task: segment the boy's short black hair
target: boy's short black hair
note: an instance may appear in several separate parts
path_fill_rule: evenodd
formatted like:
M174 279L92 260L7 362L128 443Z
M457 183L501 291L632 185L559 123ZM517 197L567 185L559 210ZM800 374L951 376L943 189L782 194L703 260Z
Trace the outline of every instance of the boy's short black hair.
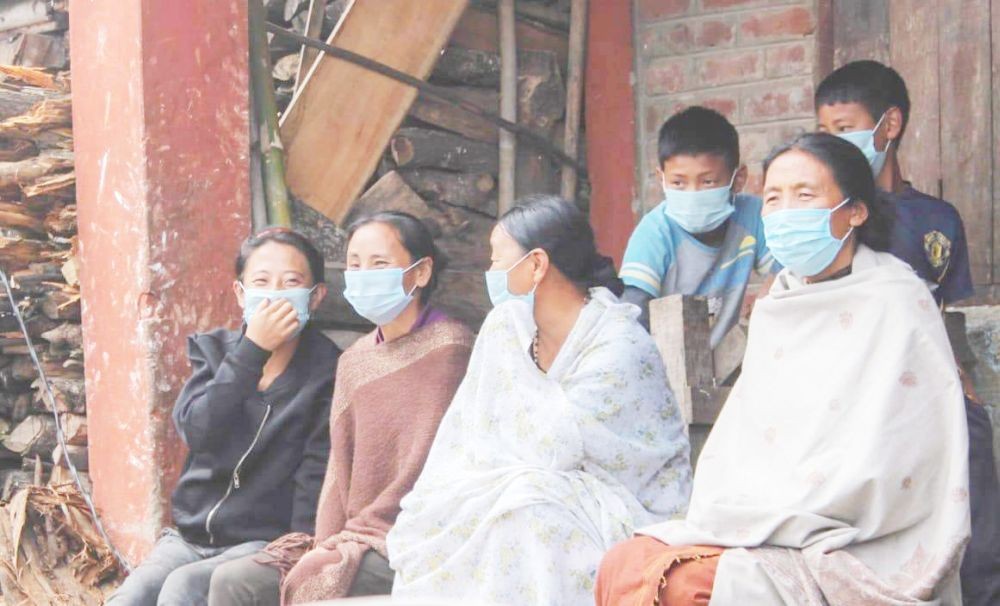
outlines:
M713 110L699 106L691 106L673 115L660 127L658 143L658 158L661 169L667 160L678 155L716 154L723 157L729 169L734 170L739 166L740 160L739 138L736 130L723 115Z
M862 60L846 64L829 74L818 86L815 95L815 106L817 110L822 106L840 103L857 103L865 107L873 121L878 121L890 107L898 107L903 116L903 125L900 139L908 123L910 111L910 101L904 80L894 69L879 62L871 60Z

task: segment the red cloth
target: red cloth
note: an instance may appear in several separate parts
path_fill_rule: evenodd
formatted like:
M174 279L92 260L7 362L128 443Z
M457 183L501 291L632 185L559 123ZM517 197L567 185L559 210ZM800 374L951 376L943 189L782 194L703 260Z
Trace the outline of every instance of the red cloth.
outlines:
M595 599L597 606L707 606L711 598L714 579L722 548L698 546L672 547L650 537L639 536L617 545L605 555L598 572L595 588Z

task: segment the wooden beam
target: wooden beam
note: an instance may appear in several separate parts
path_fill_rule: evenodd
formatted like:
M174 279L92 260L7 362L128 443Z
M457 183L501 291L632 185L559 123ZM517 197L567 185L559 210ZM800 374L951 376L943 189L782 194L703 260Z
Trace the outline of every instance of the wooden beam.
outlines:
M869 0L835 0L832 8L834 40L834 68L853 61L863 59L872 59L888 64L890 60L889 43L889 2L873 2Z
M570 52L567 71L566 109L565 116L564 151L574 159L578 157L578 145L583 96L583 75L585 51L588 4L587 0L573 0L571 7L571 17L569 35L569 44ZM562 197L569 200L575 200L577 185L577 176L573 167L563 165L561 173L561 185L560 192Z
M310 0L306 21L305 35L311 38L316 38L320 36L324 19L327 0ZM318 57L319 51L305 46L303 46L299 55L299 62L295 77L295 88L299 89L303 83L304 78Z
M991 155L993 159L992 206L993 230L992 273L992 283L996 285L1000 284L1000 100L1000 76L1000 4L994 1L991 5L992 55L993 74L992 83L992 97L994 101L992 121L993 141L993 150ZM995 293L992 301L997 302L998 297ZM1000 287L994 286L992 290L1000 290Z
M927 9L927 0L895 0L892 5L890 22L891 30L890 42L891 64L906 81L911 103L910 117L899 152L903 177L911 181L917 189L935 195L941 194L941 118L938 37L938 13Z
M497 17L495 12L484 11L477 8L471 8L463 14L449 43L460 47L497 53L500 48ZM515 27L519 47L527 50L545 50L555 52L559 59L561 66L565 66L568 58L568 43L565 33L538 27L518 20Z
M310 70L300 91L293 99L282 119L282 137L287 155L287 182L297 197L336 222L342 222L376 167L386 145L406 114L416 95L412 87L350 63L323 55ZM420 79L426 78L467 4L467 0L384 0L380 2L354 2L330 37L330 44L365 56Z
M941 170L943 182L943 197L957 207L964 221L974 284L983 285L992 283L993 235L993 209L985 201L992 200L993 132L987 125L992 124L992 80L991 73L990 22L982 17L990 12L990 0L941 0L937 3L939 20L939 60L941 116L941 148L946 151L941 158Z
M517 67L517 46L515 30L514 0L498 0L498 15L501 68L500 109L502 118L512 121L517 121L518 90ZM513 207L515 194L516 138L513 133L505 131L500 133L499 146L498 212L501 216Z
M633 203L636 199L636 107L632 82L634 71L633 27L631 3L623 2L601 1L590 4L585 95L585 128L587 165L591 187L590 216L598 246L602 253L620 261L635 224Z

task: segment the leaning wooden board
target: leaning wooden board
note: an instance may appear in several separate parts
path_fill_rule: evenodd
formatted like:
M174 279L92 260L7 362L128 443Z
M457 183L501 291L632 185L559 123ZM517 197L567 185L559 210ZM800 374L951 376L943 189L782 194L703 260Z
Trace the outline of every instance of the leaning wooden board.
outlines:
M406 114L416 95L413 88L344 61L325 56L315 64L281 120L281 138L286 152L287 184L296 196L335 222L342 222L373 172L386 145ZM468 0L380 0L354 2L346 11L328 41L331 45L353 51L421 79L426 78L467 5Z

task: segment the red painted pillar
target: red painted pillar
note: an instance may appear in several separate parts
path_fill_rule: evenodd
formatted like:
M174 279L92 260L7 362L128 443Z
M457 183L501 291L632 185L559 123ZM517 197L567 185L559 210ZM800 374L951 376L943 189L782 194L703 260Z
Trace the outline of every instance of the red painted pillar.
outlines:
M189 373L185 343L187 334L222 324L232 324L239 317L231 293L233 255L250 228L248 180L248 64L246 0L70 0L73 105L91 470L96 503L114 541L132 561L137 561L151 545L160 527L169 522L169 497L185 454L169 417L176 394Z
M636 196L636 153L635 100L633 85L633 37L632 2L623 0L590 0L585 97L585 117L588 171L592 189L591 202L591 217L600 250L619 263L636 222L632 204Z

